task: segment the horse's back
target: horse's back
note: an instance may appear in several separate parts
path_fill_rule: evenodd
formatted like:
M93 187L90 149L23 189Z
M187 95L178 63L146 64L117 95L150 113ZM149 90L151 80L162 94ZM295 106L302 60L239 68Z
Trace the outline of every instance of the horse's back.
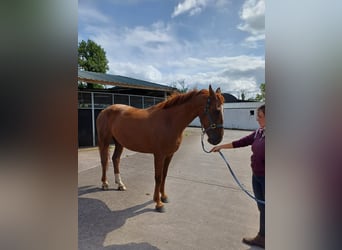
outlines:
M135 120L135 119L139 120L148 118L149 112L145 109L141 109L126 105L122 104L115 104L110 106L109 106L105 109L101 111L102 115L107 117L105 119L109 119L111 123L116 122L130 122L130 120Z
M172 128L170 131L170 120L172 116L166 114L166 110L150 109L152 108L143 109L135 108L127 105L119 104L116 104L109 106L100 113L98 117L103 129L107 131L103 132L115 140L115 141L124 147L134 151L145 153L166 152L169 154L174 152L178 149L181 139L181 133L179 136L172 132Z
M109 106L102 110L97 117L96 121L97 131L99 136L109 133L111 129L111 125L115 122L116 117L118 117L122 111L127 109L130 106L119 104L115 104L110 106Z

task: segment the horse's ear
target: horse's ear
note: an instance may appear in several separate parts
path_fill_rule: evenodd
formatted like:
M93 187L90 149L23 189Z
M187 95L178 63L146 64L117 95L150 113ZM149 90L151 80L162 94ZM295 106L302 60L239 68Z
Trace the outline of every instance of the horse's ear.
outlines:
M215 94L211 86L211 83L209 86L209 92L210 96L215 96Z
M219 86L216 90L217 95L218 94L221 94L221 90Z

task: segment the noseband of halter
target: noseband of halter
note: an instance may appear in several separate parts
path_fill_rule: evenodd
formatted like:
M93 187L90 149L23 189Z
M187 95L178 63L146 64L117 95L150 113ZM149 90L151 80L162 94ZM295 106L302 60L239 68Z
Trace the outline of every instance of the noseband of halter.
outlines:
M209 111L210 105L210 97L208 97L206 106L204 112L208 117L209 122L209 126L208 128L204 128L203 124L201 124L202 126L202 130L203 134L212 129L221 128L223 128L223 124L218 124L214 123Z

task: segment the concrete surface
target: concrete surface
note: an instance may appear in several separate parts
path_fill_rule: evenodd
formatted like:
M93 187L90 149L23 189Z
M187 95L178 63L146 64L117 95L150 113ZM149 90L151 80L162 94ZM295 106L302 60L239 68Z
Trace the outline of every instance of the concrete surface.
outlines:
M234 181L225 164L218 153L208 154L202 151L200 140L200 128L186 128L180 149L175 154L171 162L166 183L166 191L170 199L170 203L165 204L166 212L162 214L154 211L155 204L152 200L154 188L154 176L153 155L133 152L125 150L122 156L120 167L121 177L128 191L117 191L114 182L114 172L111 162L108 171L110 189L106 191L101 191L101 171L99 154L97 148L80 149L78 155L79 159L78 168L78 209L79 249L95 249L112 250L116 249L135 250L186 250L194 249L198 250L229 249L235 250L260 249L245 245L241 241L244 236L255 236L258 229L258 212L256 203L243 192ZM242 184L251 191L250 147L245 148L225 150L223 152ZM229 142L250 133L250 131L226 130L223 142ZM206 143L206 149L213 147Z

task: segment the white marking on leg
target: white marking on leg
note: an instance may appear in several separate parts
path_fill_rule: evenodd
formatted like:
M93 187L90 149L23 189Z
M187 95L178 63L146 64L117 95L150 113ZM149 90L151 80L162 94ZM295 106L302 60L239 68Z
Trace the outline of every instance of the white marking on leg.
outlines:
M121 178L120 174L115 174L115 183L118 184L118 188L121 190L126 190L126 188L121 179Z
M102 184L102 189L104 190L108 190L109 186L109 185L108 181L104 181Z

